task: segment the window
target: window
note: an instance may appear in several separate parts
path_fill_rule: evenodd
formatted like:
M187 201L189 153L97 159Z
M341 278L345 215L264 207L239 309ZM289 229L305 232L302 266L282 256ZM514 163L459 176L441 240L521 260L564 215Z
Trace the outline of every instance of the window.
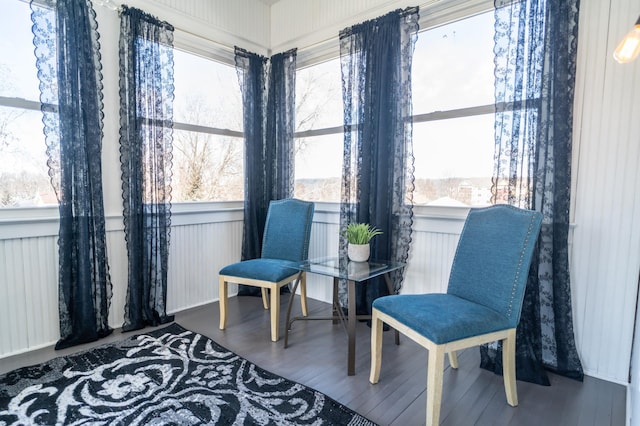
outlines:
M39 85L36 69L29 2L15 1L4 1L0 18L0 208L15 207L30 207L56 204L57 200L49 179L45 144L39 98Z
M412 72L413 128L413 142L415 161L415 181L414 204L419 205L462 206L489 205L494 151L494 117L493 10L484 13L425 30L419 33L414 52ZM298 70L296 78L296 161L295 196L306 200L336 202L340 200L343 135L340 60L336 59Z
M494 151L493 38L493 10L485 13L420 32L415 47L412 72L412 93L414 117L413 141L415 160L415 181L414 204L456 206L480 206L489 204Z
M173 202L201 201L231 201L244 199L243 186L244 150L241 94L235 67L176 49L174 56L174 72L175 86L172 198Z
M296 118L295 137L296 148L295 165L295 197L311 201L321 201L340 202L343 147L343 117L340 62L339 57L329 61L298 70L296 76L296 99L295 114Z

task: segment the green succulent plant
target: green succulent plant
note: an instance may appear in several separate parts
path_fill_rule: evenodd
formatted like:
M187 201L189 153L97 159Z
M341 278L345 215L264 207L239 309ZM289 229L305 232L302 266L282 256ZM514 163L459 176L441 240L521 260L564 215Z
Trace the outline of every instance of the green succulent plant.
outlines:
M383 233L382 231L365 223L351 223L343 230L342 234L347 240L350 244L368 244L372 238Z

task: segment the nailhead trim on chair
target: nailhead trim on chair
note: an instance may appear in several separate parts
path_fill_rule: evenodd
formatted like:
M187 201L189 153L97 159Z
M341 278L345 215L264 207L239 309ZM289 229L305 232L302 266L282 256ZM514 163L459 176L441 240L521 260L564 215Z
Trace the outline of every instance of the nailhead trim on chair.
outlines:
M516 284L520 275L522 268L523 260L527 243L530 238L535 217L531 215L529 227L525 239L520 256L516 273L512 288L511 298L509 302L507 313L507 317L511 317L513 305L514 297L515 299Z

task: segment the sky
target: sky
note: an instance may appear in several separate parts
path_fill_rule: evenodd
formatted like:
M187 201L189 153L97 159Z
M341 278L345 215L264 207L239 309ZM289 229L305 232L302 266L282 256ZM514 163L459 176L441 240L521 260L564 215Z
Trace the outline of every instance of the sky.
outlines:
M2 13L0 13L0 65L1 69L0 74L0 96L18 97L37 101L39 97L38 82L35 67L35 56L31 30L30 9L29 4L24 2L2 0Z
M243 130L241 99L238 77L234 67L201 57L197 55L184 52L176 49L174 55L175 98L174 103L175 121L184 121L185 115L190 115L192 119L191 124L195 124L238 131ZM200 109L199 113L194 114L194 105Z
M420 33L413 58L412 83L413 113L418 114L490 104L494 104L493 65L493 11ZM493 166L494 134L493 129L494 115L487 115L414 124L413 140L416 174L416 178L483 177L492 176Z

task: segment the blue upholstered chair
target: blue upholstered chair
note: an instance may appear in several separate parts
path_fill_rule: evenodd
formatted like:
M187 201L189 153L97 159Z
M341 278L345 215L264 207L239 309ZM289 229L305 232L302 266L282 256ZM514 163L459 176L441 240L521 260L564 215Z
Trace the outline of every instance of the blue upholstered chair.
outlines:
M219 273L220 320L219 329L226 329L227 311L228 282L252 286L261 287L264 309L270 309L266 291L270 289L271 311L271 341L277 341L279 336L280 288L295 280L298 275L299 271L291 267L307 259L314 207L313 203L292 199L270 201L264 232L261 258L238 262L222 268ZM303 316L307 316L306 289L306 276L303 272L300 277L301 300Z
M515 332L519 321L528 273L535 244L541 227L542 217L540 213L504 205L478 209L472 209L469 213L459 240L445 294L394 295L378 298L373 302L372 317L371 359L370 383L377 383L380 376L383 322L393 327L428 349L427 396L426 425L438 425L439 419L445 354L449 354L450 364L453 369L458 367L456 351L461 349L499 340L503 341L503 371L507 402L512 406L518 405L515 378Z

